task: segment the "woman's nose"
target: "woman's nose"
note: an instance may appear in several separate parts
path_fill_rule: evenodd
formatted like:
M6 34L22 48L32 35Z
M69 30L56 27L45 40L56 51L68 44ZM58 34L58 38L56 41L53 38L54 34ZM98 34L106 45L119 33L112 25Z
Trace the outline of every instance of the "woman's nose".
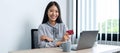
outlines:
M54 13L53 11L53 15L56 15L55 11Z

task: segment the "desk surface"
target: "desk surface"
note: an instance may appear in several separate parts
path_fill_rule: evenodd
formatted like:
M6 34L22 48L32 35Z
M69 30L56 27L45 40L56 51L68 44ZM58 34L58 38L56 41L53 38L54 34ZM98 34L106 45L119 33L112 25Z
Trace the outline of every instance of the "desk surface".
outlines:
M106 45L97 44L97 45L92 48L86 49L75 51L67 52L63 52L61 48L45 48L35 49L28 50L14 51L9 53L111 53L116 51L120 51L120 46Z

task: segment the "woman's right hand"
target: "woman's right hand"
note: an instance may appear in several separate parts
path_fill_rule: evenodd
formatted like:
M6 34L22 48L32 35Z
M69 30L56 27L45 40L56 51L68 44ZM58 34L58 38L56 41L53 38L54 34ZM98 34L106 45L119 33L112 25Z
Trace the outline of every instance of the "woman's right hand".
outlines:
M43 41L47 40L48 42L52 42L54 40L45 35L43 35L39 38Z

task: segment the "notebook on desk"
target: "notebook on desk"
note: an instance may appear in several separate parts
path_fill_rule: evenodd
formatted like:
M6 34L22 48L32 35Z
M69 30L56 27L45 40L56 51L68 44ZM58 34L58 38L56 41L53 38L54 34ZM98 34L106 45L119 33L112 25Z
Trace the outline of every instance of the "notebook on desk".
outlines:
M98 32L99 31L84 31L80 33L80 36L77 44L71 46L73 47L71 49L76 51L77 50L85 49L93 47L94 43L95 43Z

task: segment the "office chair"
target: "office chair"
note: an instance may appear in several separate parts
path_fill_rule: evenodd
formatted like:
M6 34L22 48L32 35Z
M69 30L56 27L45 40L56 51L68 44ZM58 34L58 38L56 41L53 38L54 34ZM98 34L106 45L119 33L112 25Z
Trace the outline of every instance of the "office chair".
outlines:
M38 29L31 29L31 49L39 48L38 47Z

